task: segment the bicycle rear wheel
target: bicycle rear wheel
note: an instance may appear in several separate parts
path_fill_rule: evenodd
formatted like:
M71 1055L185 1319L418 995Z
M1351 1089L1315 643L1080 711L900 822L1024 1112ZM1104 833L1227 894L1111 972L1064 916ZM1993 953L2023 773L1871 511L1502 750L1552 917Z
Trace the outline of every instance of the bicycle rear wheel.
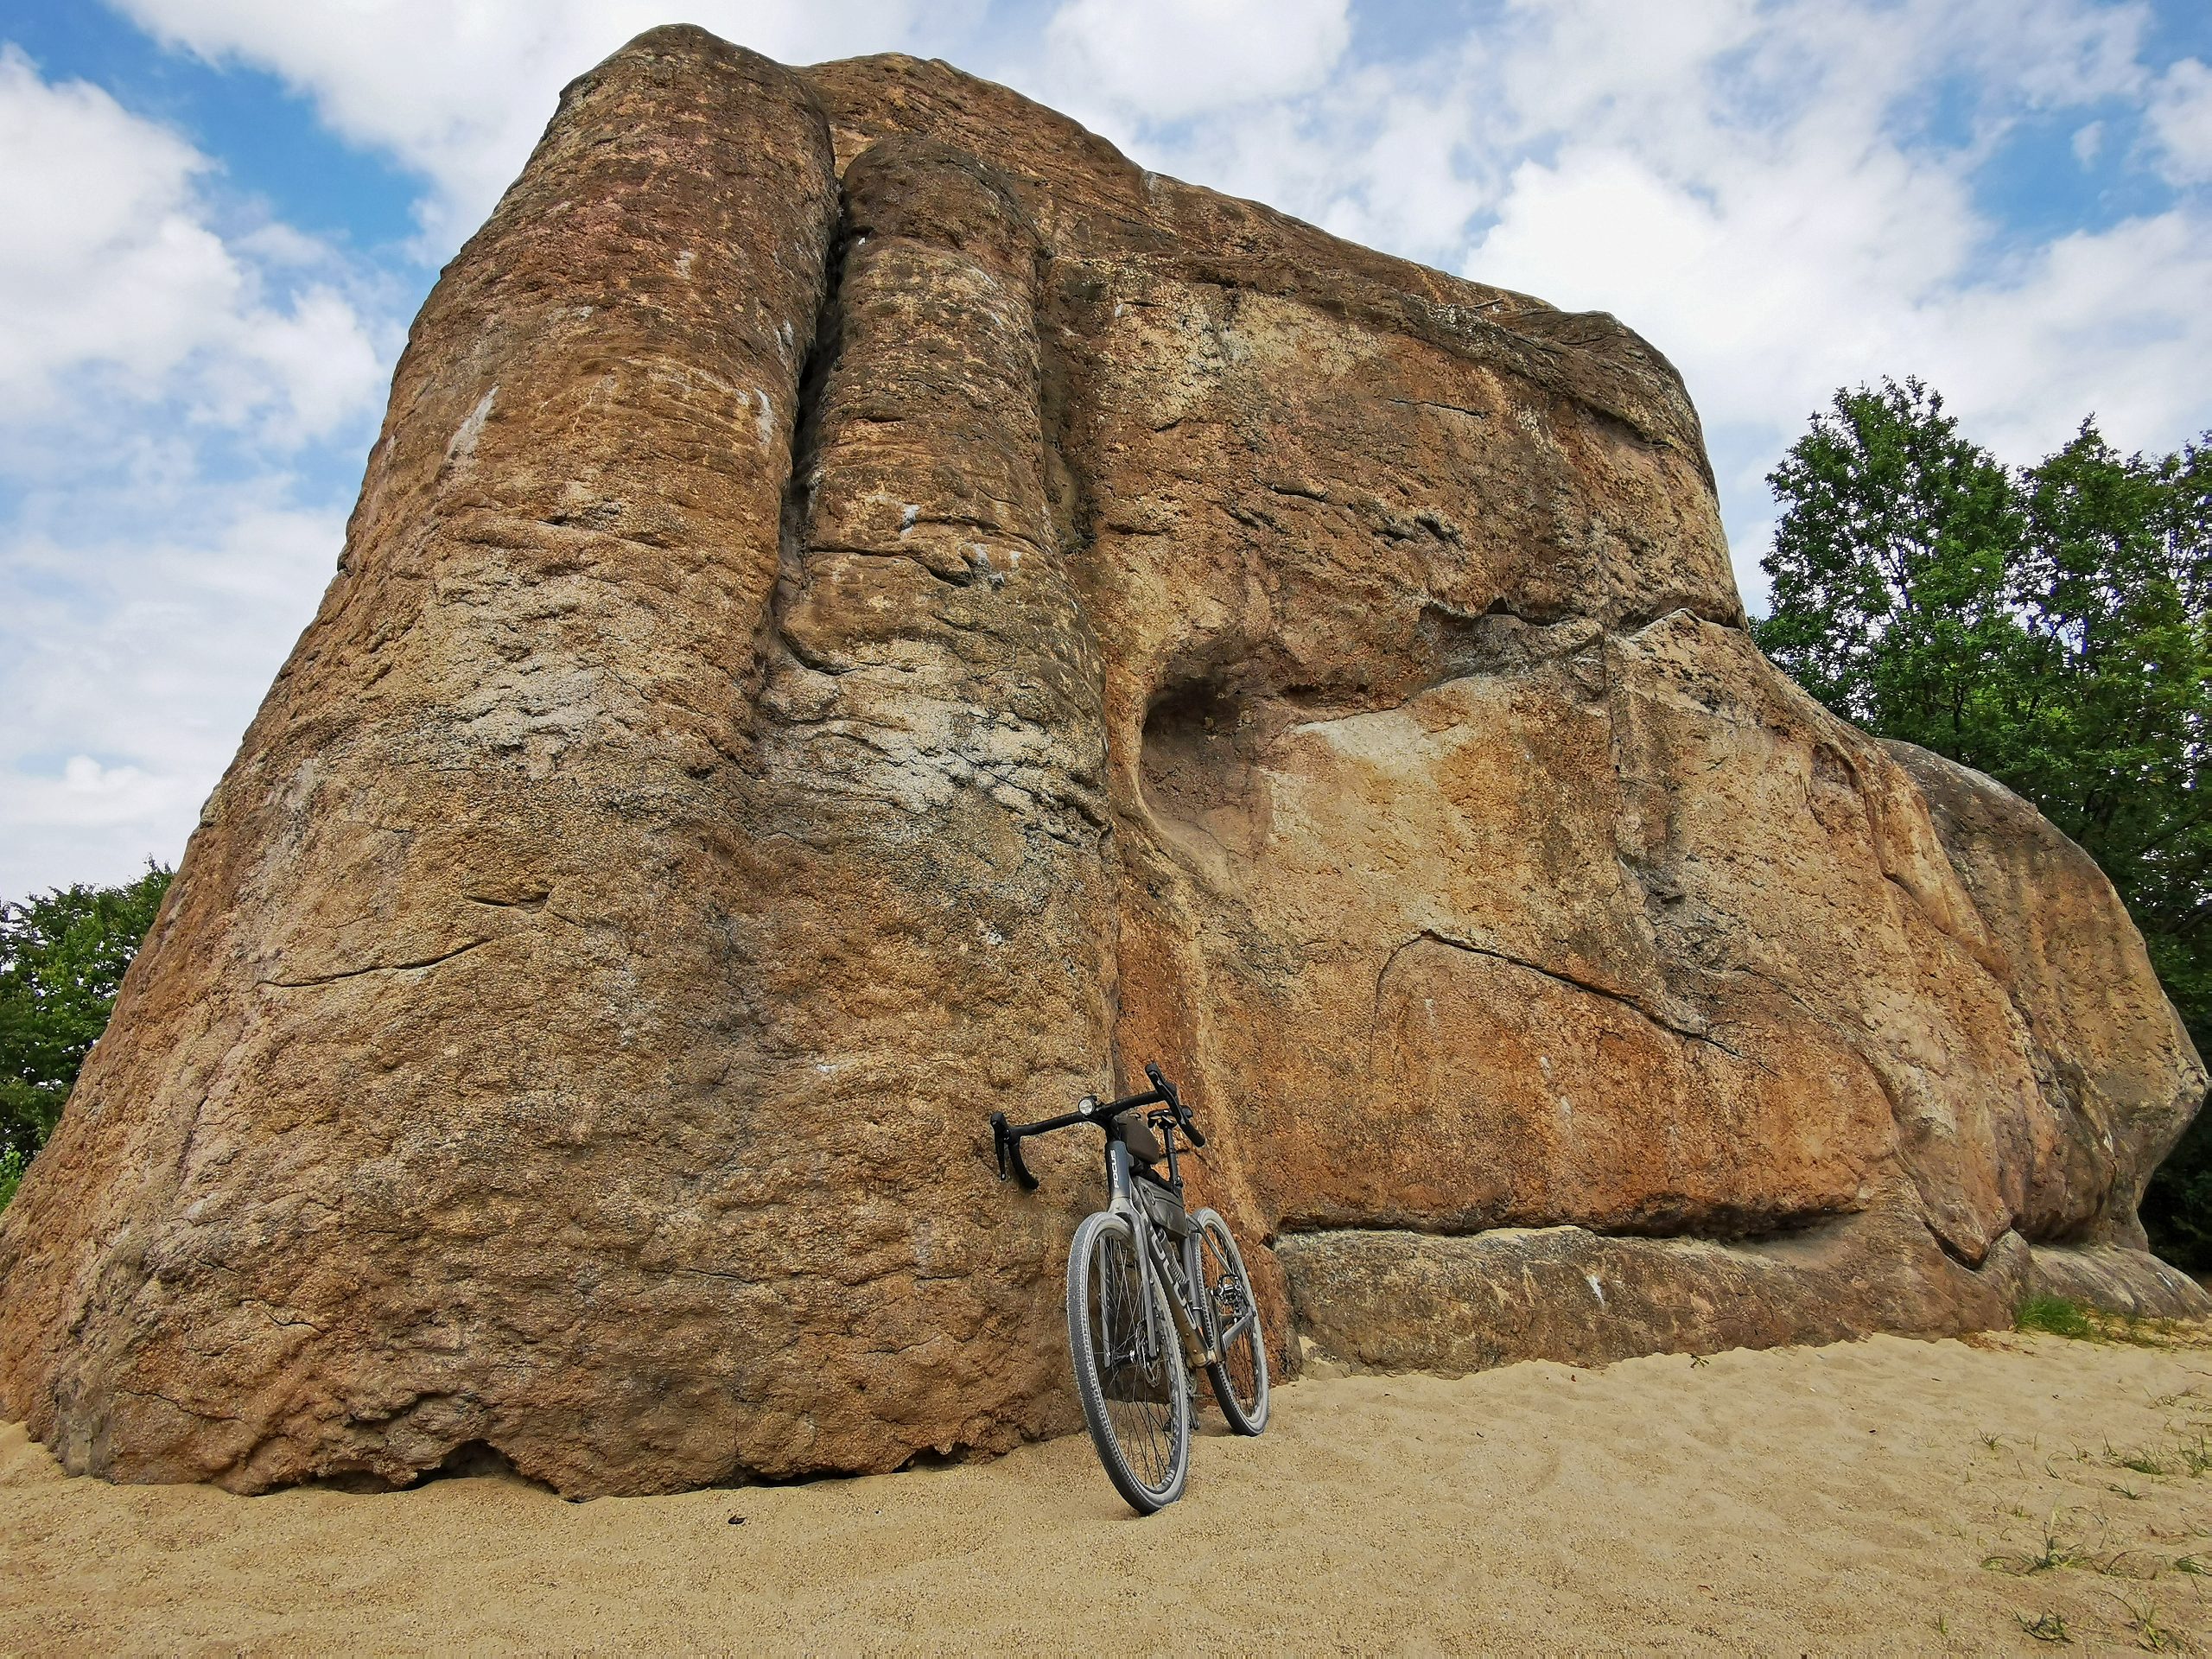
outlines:
M1240 1434L1258 1435L1266 1427L1269 1412L1269 1386L1266 1351L1255 1299L1239 1249L1224 1219L1208 1208L1192 1217L1199 1229L1201 1283L1198 1299L1209 1324L1205 1334L1219 1357L1206 1367L1211 1387L1230 1427Z
M1140 1273L1137 1240L1127 1220L1103 1211L1084 1220L1071 1246L1067 1278L1068 1334L1078 1396L1098 1457L1118 1491L1139 1514L1151 1514L1181 1497L1188 1468L1191 1407L1180 1342L1160 1284ZM1154 1317L1144 1317L1147 1283Z

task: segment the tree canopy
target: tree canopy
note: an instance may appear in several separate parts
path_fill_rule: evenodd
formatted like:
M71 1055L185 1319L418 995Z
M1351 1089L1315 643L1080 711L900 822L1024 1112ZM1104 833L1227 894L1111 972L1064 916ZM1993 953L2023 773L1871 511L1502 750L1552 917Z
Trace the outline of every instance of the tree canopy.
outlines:
M171 877L171 871L151 864L143 877L115 888L74 885L20 902L0 902L0 1206L10 1198L23 1167L51 1133L82 1065L107 1024L123 976L149 928Z
M2164 457L2120 454L2088 419L2065 447L2031 467L2011 469L1964 435L1936 391L1913 378L1839 391L1768 480L1785 508L1764 567L1772 580L1772 613L1753 627L1766 653L1830 709L1876 734L1910 741L1988 773L2031 800L2102 866L2142 931L2153 963L2202 1052L2212 1047L2212 832L2206 771L2212 731L2212 434ZM2145 1218L2162 1251L2190 1265L2212 1268L2212 1125L2201 1116L2145 1196Z

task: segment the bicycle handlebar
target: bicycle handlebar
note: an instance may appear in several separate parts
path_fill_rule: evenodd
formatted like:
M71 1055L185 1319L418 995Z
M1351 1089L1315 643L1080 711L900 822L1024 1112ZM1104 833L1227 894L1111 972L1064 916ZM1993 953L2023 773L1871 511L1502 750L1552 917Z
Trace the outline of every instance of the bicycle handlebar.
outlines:
M1147 1062L1145 1068L1148 1078L1154 1084L1157 1096L1171 1108L1178 1125L1187 1136L1194 1147L1203 1148L1206 1143L1205 1136L1198 1128L1189 1110L1183 1103L1174 1085L1164 1077L1156 1064Z
M1025 1192L1036 1190L1039 1183L1021 1158L1020 1141L1026 1136L1049 1133L1085 1122L1096 1123L1110 1134L1113 1119L1126 1111L1159 1103L1167 1106L1174 1126L1181 1129L1194 1148L1203 1148L1207 1143L1173 1084L1164 1077L1156 1064L1147 1062L1144 1070L1154 1089L1101 1104L1087 1096L1074 1111L1026 1125L1011 1125L1002 1111L988 1115L1000 1177L1003 1180L1010 1173Z
M1010 1170L1024 1191L1033 1191L1040 1185L1021 1158L1019 1143L1020 1135L1012 1129L1003 1112L994 1112L989 1116L1000 1179L1005 1180Z

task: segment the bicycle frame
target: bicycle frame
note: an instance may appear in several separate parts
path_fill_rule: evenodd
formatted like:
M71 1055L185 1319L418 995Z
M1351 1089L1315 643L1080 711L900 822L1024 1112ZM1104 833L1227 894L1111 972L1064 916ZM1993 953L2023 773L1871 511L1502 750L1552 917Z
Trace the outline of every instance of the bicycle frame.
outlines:
M1074 1111L1026 1125L1011 1125L1001 1112L989 1115L1001 1178L1010 1173L1027 1190L1039 1185L1019 1154L1020 1139L1088 1122L1107 1130L1105 1157L1109 1189L1108 1211L1122 1218L1139 1243L1137 1253L1144 1335L1147 1342L1159 1338L1151 1290L1161 1283L1185 1351L1199 1368L1218 1363L1227 1345L1247 1330L1257 1317L1256 1306L1247 1307L1234 1323L1209 1342L1205 1327L1215 1322L1198 1300L1205 1287L1200 1229L1193 1227L1183 1236L1179 1262L1160 1239L1163 1230L1141 1193L1140 1182L1171 1193L1179 1211L1183 1194L1176 1132L1187 1134L1194 1148L1206 1144L1176 1091L1154 1064L1145 1066L1154 1090L1103 1104L1086 1096ZM1147 1114L1144 1121L1162 1132L1168 1169L1166 1180L1138 1173L1132 1155L1112 1127L1118 1114L1159 1103L1166 1109Z
M1156 1313L1151 1289L1154 1282L1162 1282L1179 1339L1192 1365L1200 1367L1218 1362L1220 1354L1194 1320L1192 1287L1203 1282L1198 1231L1195 1227L1181 1242L1182 1261L1174 1264L1161 1241L1161 1230L1136 1190L1137 1177L1128 1148L1117 1139L1108 1141L1109 1211L1126 1220L1139 1243L1140 1300L1148 1340L1157 1341ZM1179 1202L1180 1185L1172 1135L1168 1140L1169 1178ZM1224 1335L1224 1343L1241 1330L1251 1317L1249 1312L1235 1330Z

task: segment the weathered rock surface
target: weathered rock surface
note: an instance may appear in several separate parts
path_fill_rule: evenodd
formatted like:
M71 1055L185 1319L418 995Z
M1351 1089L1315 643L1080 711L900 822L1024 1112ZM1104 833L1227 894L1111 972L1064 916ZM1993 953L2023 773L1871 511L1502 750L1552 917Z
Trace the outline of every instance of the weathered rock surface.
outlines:
M1299 1332L1306 1341L1340 1358L1377 1369L1468 1371L1522 1358L1602 1363L1659 1351L1707 1353L1725 1349L1845 1340L1874 1330L1929 1337L2009 1324L2022 1298L2036 1292L2067 1295L2125 1313L2158 1315L2203 1311L2202 1291L2184 1274L2144 1251L2114 1247L2031 1246L2009 1233L1972 1269L1946 1255L1908 1210L1883 1206L1797 1232L1755 1242L1609 1236L1572 1226L1447 1236L1348 1230L1283 1238L1277 1248L1294 1287Z
M687 29L654 30L574 86L521 180L444 276L414 328L338 575L218 791L60 1129L0 1227L0 1401L77 1470L251 1489L347 1471L403 1481L480 1445L577 1495L897 1465L928 1449L995 1449L1073 1424L1057 1298L1065 1236L1098 1192L1087 1143L1040 1149L1046 1192L1023 1200L993 1179L983 1113L1045 1114L1158 1058L1181 1079L1214 1138L1200 1181L1242 1232L1275 1324L1370 1363L1452 1365L1989 1324L2027 1283L2063 1283L2152 1312L2202 1307L2202 1294L2141 1253L2134 1200L2206 1082L2109 887L2081 852L1993 784L1840 725L1767 665L1744 631L1694 414L1673 370L1624 327L1357 250L1264 209L1145 174L1064 118L940 65L880 57L793 72Z

